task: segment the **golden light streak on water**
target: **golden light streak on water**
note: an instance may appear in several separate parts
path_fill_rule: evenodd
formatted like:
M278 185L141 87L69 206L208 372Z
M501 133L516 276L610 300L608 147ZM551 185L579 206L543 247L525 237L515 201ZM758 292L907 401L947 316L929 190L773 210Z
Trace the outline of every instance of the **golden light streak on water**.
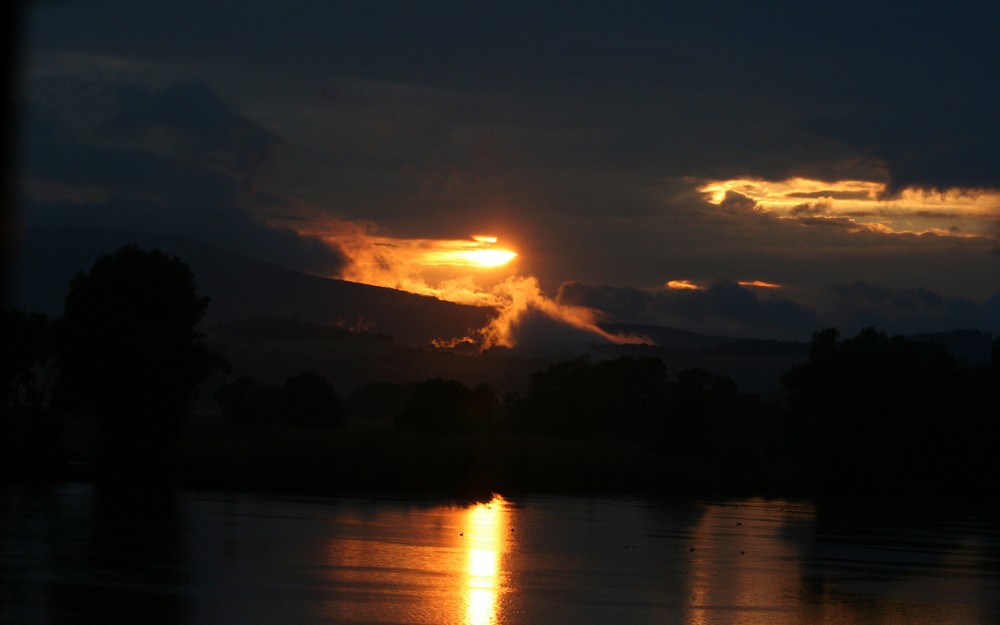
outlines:
M465 535L468 545L465 585L467 625L488 625L497 623L499 619L499 597L503 584L502 556L506 549L508 536L506 502L497 494L490 502L477 505L467 510Z

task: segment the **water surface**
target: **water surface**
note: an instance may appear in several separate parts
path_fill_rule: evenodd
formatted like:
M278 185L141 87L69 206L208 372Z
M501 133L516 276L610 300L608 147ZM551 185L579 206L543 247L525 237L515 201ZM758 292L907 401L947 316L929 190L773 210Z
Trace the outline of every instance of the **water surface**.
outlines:
M590 498L514 498L479 504L397 500L301 498L189 492L167 497L107 497L87 486L73 485L40 492L7 492L0 529L0 621L7 623L169 623L253 625L257 623L472 624L646 623L725 624L1000 624L1000 516L976 507L881 510L864 507L819 508L809 502L755 499L676 502Z

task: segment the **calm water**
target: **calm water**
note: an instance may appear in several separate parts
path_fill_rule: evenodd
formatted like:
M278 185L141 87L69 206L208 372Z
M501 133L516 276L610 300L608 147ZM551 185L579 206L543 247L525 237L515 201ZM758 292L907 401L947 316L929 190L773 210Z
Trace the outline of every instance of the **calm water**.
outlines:
M86 486L70 486L43 493L7 492L0 522L0 621L7 623L172 623L253 625L259 623L591 624L596 623L773 624L1000 624L1000 517L988 511L931 509L918 513L820 509L808 503L760 499L670 503L577 498L525 498L471 506L370 499L310 499L195 493L139 503L106 500Z

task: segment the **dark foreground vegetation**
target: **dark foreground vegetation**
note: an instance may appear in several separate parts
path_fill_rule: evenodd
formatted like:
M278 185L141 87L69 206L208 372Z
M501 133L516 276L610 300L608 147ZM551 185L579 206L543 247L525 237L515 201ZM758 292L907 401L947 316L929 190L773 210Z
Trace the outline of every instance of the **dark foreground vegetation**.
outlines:
M991 364L956 361L943 347L867 329L847 339L831 328L815 333L808 360L784 374L785 395L768 399L742 393L729 378L699 368L670 373L660 359L638 357L560 362L534 373L524 394L499 395L487 384L470 388L455 380L433 379L407 384L378 383L362 386L343 399L326 379L308 370L271 385L236 372L206 345L197 328L209 302L198 295L189 268L177 259L129 246L101 259L72 282L61 319L18 311L4 311L0 448L6 480L55 480L78 478L146 487L187 486L338 493L382 491L475 494L498 491L694 493L717 492L902 496L913 494L945 496L994 491L1000 480L1000 340L994 342ZM214 378L214 408L192 413L196 392Z

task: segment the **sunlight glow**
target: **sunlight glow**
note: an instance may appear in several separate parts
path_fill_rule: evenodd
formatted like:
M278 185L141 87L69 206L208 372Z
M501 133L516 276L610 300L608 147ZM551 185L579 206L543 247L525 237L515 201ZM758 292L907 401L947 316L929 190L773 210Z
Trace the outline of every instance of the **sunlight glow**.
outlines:
M317 237L338 251L346 261L335 277L344 280L400 290L461 304L495 309L496 313L483 328L471 329L465 337L437 337L430 343L439 349L471 345L483 349L495 347L515 347L523 319L536 314L587 333L597 342L618 343L652 343L648 337L610 333L597 324L604 318L598 310L563 304L545 294L534 276L513 273L517 251L496 246L500 238L492 235L475 234L467 240L395 238L381 233L375 224L318 216L295 227L300 235Z
M739 179L707 181L698 188L708 202L726 209L730 199L735 199L728 212L746 211L810 225L838 226L849 232L866 232L889 235L905 234L968 237L994 236L996 215L1000 212L1000 191L958 188L943 190L904 188L890 197L885 183L861 180L826 181L803 178L791 178L780 181L743 178Z

